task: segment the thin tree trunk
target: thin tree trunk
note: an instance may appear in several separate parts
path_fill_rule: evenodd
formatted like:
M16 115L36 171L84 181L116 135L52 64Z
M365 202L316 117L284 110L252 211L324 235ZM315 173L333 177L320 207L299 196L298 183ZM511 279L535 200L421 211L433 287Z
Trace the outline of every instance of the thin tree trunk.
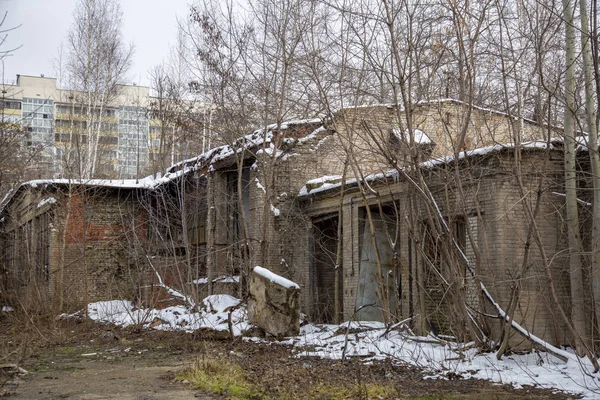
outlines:
M577 198L577 189L574 118L575 102L575 31L573 23L573 11L569 0L563 0L563 9L565 24L566 56L565 93L564 132L564 166L565 170L566 218L568 233L569 255L569 262L572 310L571 315L573 326L579 336L574 338L576 350L579 356L584 354L588 336L585 309L582 263L581 258L582 247L579 226Z
M596 321L600 321L600 211L600 158L598 152L598 137L595 110L594 91L593 68L591 57L591 38L589 30L587 7L587 0L580 0L581 38L581 43L583 58L583 63L585 82L585 102L586 114L589 136L589 151L592 173L593 202L592 211L592 231L591 254L592 288Z

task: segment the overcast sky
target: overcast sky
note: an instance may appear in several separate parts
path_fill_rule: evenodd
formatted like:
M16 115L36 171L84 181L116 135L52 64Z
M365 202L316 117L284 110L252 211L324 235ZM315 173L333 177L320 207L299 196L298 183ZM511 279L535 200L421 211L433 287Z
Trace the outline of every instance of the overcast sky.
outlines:
M2 46L2 50L22 46L4 61L4 75L0 80L11 84L16 78L16 74L56 76L53 60L56 56L60 45L67 35L71 23L72 13L77 0L0 0L0 12L2 16L8 11L7 17L2 29L21 25L18 29L10 32L6 43ZM176 43L177 18L185 18L188 14L188 7L192 0L120 0L124 18L122 30L125 43L134 43L135 52L129 81L142 85L148 85L148 72L150 68L160 63L168 56L170 47Z

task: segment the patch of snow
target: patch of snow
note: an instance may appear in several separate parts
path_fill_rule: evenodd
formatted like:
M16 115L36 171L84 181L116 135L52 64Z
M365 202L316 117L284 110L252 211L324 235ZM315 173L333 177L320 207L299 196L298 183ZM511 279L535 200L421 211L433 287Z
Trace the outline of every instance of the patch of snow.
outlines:
M496 353L483 353L469 344L450 342L431 336L417 336L400 324L400 329L387 329L383 324L376 322L355 321L337 325L306 324L300 328L300 335L288 339L280 343L292 346L297 350L296 357L315 357L333 359L341 359L345 357L359 357L368 363L378 360L388 359L402 364L406 363L424 369L428 379L447 379L446 373L458 374L466 379L470 378L483 379L505 384L510 384L517 388L527 385L564 391L580 394L586 399L599 399L600 387L598 380L600 373L593 373L593 366L585 359L579 358L569 353L569 362L564 362L547 352L535 351L525 354L513 354L496 360ZM347 330L355 333L346 335Z
M2 307L1 311L6 313L10 312L14 312L14 308L10 306L5 305L3 306Z
M272 147L268 147L270 148L261 149L256 152L256 155L266 154L267 155L270 157L276 156L274 157L278 158L281 157L283 153L283 151L279 150L275 151Z
M265 188L260 182L258 178L255 178L256 186L265 193L266 193L266 189Z
M239 283L240 281L240 276L238 275L233 276L227 275L223 275L213 279L214 284L215 283Z
M259 266L255 266L253 270L257 274L262 276L272 282L286 288L293 288L300 289L299 285L294 282L274 273L267 269Z
M323 121L322 120L321 118L308 118L306 119L299 119L286 121L286 125L290 126L294 125L315 124Z
M366 364L385 359L422 368L427 375L425 379L448 379L447 374L460 375L465 379L474 378L512 385L517 388L529 386L559 390L582 395L584 399L599 399L600 387L598 381L600 373L594 373L592 365L585 359L577 357L572 351L562 350L568 361L563 361L544 351L534 351L524 354L504 355L501 360L496 360L496 353L482 353L470 343L461 343L449 341L433 336L417 336L405 325L400 323L388 328L380 322L366 321L352 321L340 325L306 324L300 328L300 334L277 343L294 347L297 357L317 357L331 359L341 359L345 357L360 357ZM161 321L153 328L160 330L182 330L190 332L199 329L209 329L228 332L228 317L231 312L234 335L240 335L251 327L247 320L246 312L239 299L228 295L214 295L203 299L204 308L198 312L191 312L187 307L175 306L160 310L135 308L131 301L117 300L92 303L88 305L89 318L95 321L123 326L138 324L149 328L152 322ZM254 271L264 276L283 280L297 287L295 283L257 266ZM261 342L266 339L244 338L250 342Z
M99 301L88 305L88 315L91 320L102 323L108 323L123 327L133 325L167 331L182 331L191 332L201 329L207 329L217 331L229 331L228 321L230 312L234 336L240 336L252 327L248 322L245 307L240 305L241 301L234 297L227 295L213 295L203 299L204 308L199 311L192 311L188 308L183 306L173 306L161 310L137 308L129 301L125 300ZM81 316L80 312L70 316Z
M280 158L282 161L286 161L293 157L298 156L298 154L296 153L286 153Z
M212 280L213 283L239 283L240 281L240 276L238 276L222 275ZM206 277L202 277L204 278L199 278L191 281L190 284L201 285L208 284L210 280Z
M141 179L119 179L115 180L105 179L66 179L62 178L54 179L46 179L34 180L26 182L22 185L28 185L34 188L38 187L40 185L77 185L95 187L127 188L129 189L142 188L150 188L155 186L156 181L152 176Z
M189 296L165 284L161 276L152 263L150 258L148 255L147 258L152 268L153 269L158 280L157 286L163 287L170 295L178 298L184 300L191 308L195 307L195 301Z
M280 215L280 210L271 204L271 206L270 204L271 210L275 217L279 217Z
M419 144L429 144L433 143L429 136L424 132L418 129L413 129L413 135L414 143ZM399 128L394 128L392 131L395 137L400 141L407 141L410 137L410 133L409 129L406 129L403 135Z
M323 185L309 191L306 186L302 187L299 193L299 197L304 196L309 194L314 194L319 192L323 192L334 188L341 187L341 183L325 183ZM355 179L353 183L357 182L355 181Z
M47 204L54 204L58 201L53 197L49 197L49 198L42 199L37 205L37 208L40 208Z
M339 325L340 330L341 329L384 329L386 325L382 322L376 321L347 321Z
M251 150L257 146L270 144L273 138L275 132L279 129L279 133L295 125L310 124L316 124L323 121L318 118L313 119L307 119L286 121L279 124L271 124L256 130L250 134L238 139L231 145L224 145L210 150L195 157L177 163L167 169L167 173L172 173L179 170L187 168L191 170L195 170L199 167L206 166L210 169L215 162L224 160L236 154ZM280 156L279 149L275 155Z
M157 179L153 175L140 179L121 179L117 180L101 179L66 179L62 178L52 179L41 179L28 181L20 184L16 190L12 190L7 193L0 204L0 209L3 209L12 199L19 190L26 187L37 188L40 186L70 186L68 185L91 187L102 187L120 189L154 189L163 184L169 182L175 178L180 176L192 170L188 169L179 171L173 173L168 173Z
M312 140L316 138L317 138L318 134L325 131L326 130L324 126L320 126L308 135L302 138L298 139L298 143L304 143Z
M224 294L217 294L215 295L211 295L203 299L203 303L208 311L212 313L221 313L231 308L238 306L242 301L230 295Z
M0 207L3 207L6 202L11 198L14 192L14 187L11 187L7 193L5 195L0 203Z
M324 143L332 138L332 136L325 136L310 149L312 153L313 152L316 152Z

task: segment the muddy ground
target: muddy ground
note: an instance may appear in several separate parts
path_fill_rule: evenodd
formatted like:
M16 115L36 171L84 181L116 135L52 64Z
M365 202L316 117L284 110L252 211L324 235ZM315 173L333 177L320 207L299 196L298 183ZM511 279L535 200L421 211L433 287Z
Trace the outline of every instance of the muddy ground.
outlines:
M366 384L375 384L393 388L393 394L385 397L404 399L566 399L574 396L533 388L516 390L508 386L494 385L486 381L461 379L450 375L448 380L424 380L422 372L412 367L386 362L367 365L360 360L336 361L293 357L290 348L276 344L256 344L240 341L214 340L196 335L178 332L168 333L153 331L138 332L84 323L58 322L49 330L12 327L4 321L0 321L0 366L14 363L29 372L23 376L0 372L0 395L12 399L218 399L229 397L195 389L188 383L175 380L177 374L208 359L237 364L246 372L248 380L260 388L265 398L345 398L342 392L315 392L314 387L332 386L350 388Z

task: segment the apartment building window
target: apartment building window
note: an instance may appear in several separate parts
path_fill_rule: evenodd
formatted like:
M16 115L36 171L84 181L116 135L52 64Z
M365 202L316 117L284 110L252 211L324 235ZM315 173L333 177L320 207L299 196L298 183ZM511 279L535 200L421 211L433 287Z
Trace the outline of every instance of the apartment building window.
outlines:
M53 152L52 148L55 142L53 131L54 108L54 104L53 100L47 99L23 98L23 125L27 131L32 132L31 143L27 142L26 145L35 145L42 144L49 151Z
M84 109L80 106L75 105L71 104L62 104L60 105L56 105L56 112L60 114L77 115L81 115L86 113Z
M119 109L118 116L118 150L120 171L123 177L133 177L139 174L142 169L148 166L148 151L149 146L148 139L149 124L147 107L124 106Z
M6 100L1 103L0 103L4 109L21 109L21 102L17 101L14 101Z

